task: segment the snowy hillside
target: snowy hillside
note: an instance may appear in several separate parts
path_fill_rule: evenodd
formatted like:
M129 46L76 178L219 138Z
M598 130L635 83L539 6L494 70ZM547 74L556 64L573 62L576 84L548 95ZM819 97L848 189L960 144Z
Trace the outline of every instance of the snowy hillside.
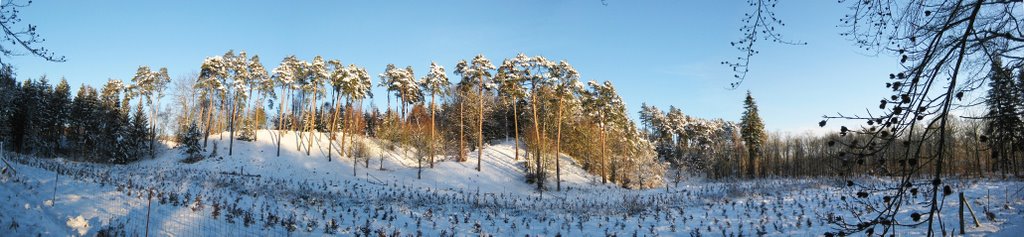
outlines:
M524 151L520 151L520 159L515 161L512 141L486 146L482 163L483 172L476 171L476 151L470 151L466 162L455 162L453 158L436 157L435 168L431 169L425 161L421 180L417 180L417 160L412 156L415 152L402 149L392 151L383 148L380 140L357 137L357 141L369 146L369 169L366 168L365 159L361 159L356 169L356 180L380 184L398 183L418 187L449 190L462 189L492 193L509 192L519 194L535 193L536 187L524 182L525 166ZM164 153L159 159L142 161L139 165L155 167L177 166L215 172L234 172L300 181L353 180L353 160L349 158L339 158L336 150L331 162L327 157L326 133L320 134L319 144L314 144L309 155L300 146L296 132L291 132L283 135L281 157L276 156L276 131L260 130L256 142L235 141L233 155L229 156L226 141L217 139L220 135L211 135L210 142L218 143L217 157L201 161L195 164L180 164L181 155L176 152ZM601 181L599 177L591 175L574 164L571 158L563 156L563 187L576 188L592 188ZM553 174L548 182L555 182Z
M175 150L165 150L157 158L128 165L103 165L26 157L10 157L19 173L0 182L0 208L0 229L13 236L123 234L145 236L148 215L150 234L161 236L314 236L339 234L357 236L465 236L486 235L509 236L595 236L618 235L657 236L702 235L765 235L774 236L817 235L832 230L823 217L842 208L845 201L838 197L851 195L841 181L828 179L804 180L759 180L744 182L687 181L674 188L636 191L603 184L564 158L563 192L548 191L542 199L531 184L524 183L522 161L514 161L512 145L502 143L485 148L482 173L475 170L475 152L468 162L441 161L432 169L424 167L423 180L417 180L416 160L399 151L386 151L377 145L370 145L370 169L361 162L352 176L352 159L335 157L329 162L315 147L309 156L297 148L294 132L284 136L281 157L276 156L276 145L270 140L271 132L261 131L256 142L235 141L233 155L228 156L227 146L213 134L210 141L217 141L217 156L190 165L178 162L183 157ZM969 235L983 235L1021 228L1024 203L1024 183L1017 181L963 181L955 181L959 189L966 190L982 226L967 228ZM955 227L956 204L948 201L943 211L948 226ZM873 179L857 181L866 185L885 185L888 181ZM926 196L918 196L906 202L917 202Z

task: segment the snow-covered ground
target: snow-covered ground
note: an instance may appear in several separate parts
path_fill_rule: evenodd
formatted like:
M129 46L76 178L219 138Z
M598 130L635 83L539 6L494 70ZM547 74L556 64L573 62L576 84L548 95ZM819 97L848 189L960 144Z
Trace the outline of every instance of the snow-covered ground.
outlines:
M0 229L4 236L39 236L94 235L107 231L142 237L147 231L156 236L270 236L289 235L316 236L334 234L348 235L453 236L481 235L516 236L589 236L622 235L651 236L710 235L754 235L785 236L820 235L834 228L824 221L829 212L848 216L842 196L852 197L854 192L838 179L778 179L735 182L687 181L667 188L637 191L601 184L599 178L583 171L568 158L563 156L563 191L535 192L535 186L524 182L524 161L514 160L514 147L506 142L485 147L482 172L476 171L476 153L471 151L469 161L461 163L439 157L434 168L423 168L423 179L417 179L416 161L405 151L385 151L378 141L369 141L369 170L361 162L354 171L351 158L326 158L326 146L315 146L308 157L293 133L285 134L280 158L269 131L260 131L257 142L235 141L233 154L229 157L226 142L211 134L210 141L217 141L218 156L192 164L179 163L182 156L176 150L164 150L157 158L128 165L104 165L25 157L11 157L18 174L0 179ZM956 180L947 182L964 191L980 221L981 227L968 226L968 235L1017 236L1024 227L1024 182L1000 180ZM956 201L946 201L942 213L947 230L958 230ZM882 185L887 181L865 178L857 181L859 185ZM924 200L923 194L905 201L910 204ZM918 229L906 227L900 233L921 233ZM903 212L915 211L911 204Z

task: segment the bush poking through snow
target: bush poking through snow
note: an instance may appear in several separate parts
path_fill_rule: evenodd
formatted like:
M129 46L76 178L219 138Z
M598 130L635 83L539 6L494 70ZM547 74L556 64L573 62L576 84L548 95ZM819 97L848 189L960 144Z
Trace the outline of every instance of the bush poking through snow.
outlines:
M88 231L90 226L87 220L85 220L80 214L79 216L72 218L68 218L66 225L70 228L78 232L79 236L84 236Z

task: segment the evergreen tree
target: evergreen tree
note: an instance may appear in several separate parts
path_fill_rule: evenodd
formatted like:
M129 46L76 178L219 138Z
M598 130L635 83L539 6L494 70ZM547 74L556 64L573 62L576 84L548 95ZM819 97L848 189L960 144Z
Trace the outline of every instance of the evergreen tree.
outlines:
M1019 149L1014 146L1019 145L1024 125L1020 117L1023 104L1021 88L1014 80L1011 70L1003 67L1001 61L997 58L992 61L991 76L987 98L988 110L986 132L990 139L991 156L995 161L993 169L1002 171L1004 175L1012 168L1010 162L1016 160Z
M436 136L436 114L435 96L439 94L443 95L450 86L444 67L439 65L434 62L431 62L430 71L421 81L423 89L431 94L431 102L430 107L431 115L431 125L430 123L431 138L428 144L430 144L429 150L430 154L429 163L432 169L434 166L434 156L436 152L438 142Z
M291 98L291 94L294 89L295 83L294 83L297 78L299 63L299 61L293 54L284 58L280 64L273 71L273 75L272 80L273 84L281 88L280 100L281 104L278 108L278 123L276 129L278 132L276 140L277 150L277 156L279 157L281 153L281 139L284 131L287 131L285 122L286 118L285 117L286 99Z
M743 104L745 109L741 119L741 134L748 150L747 165L747 175L752 178L756 176L757 165L758 161L761 157L767 138L767 133L765 130L763 122L758 113L758 108L749 90Z
M0 150L6 149L12 147L13 137L12 121L17 110L16 109L15 103L17 96L20 93L12 66L6 65L0 65L0 141L7 147L0 147Z
M123 109L121 97L124 86L121 81L111 79L105 84L100 93L100 107L97 111L96 118L100 118L98 130L86 136L97 136L98 138L95 144L99 146L97 153L100 162L119 163L127 163L128 159L128 148L125 141L128 130L126 128L129 122L127 110Z
M193 163L198 161L203 158L202 150L202 146L199 141L202 135L196 123L192 121L188 126L181 135L180 133L178 139L181 142L180 147L182 151L187 157L182 161L188 163Z
M49 131L48 134L49 142L52 144L56 151L61 151L63 146L62 145L65 134L70 118L71 102L70 87L65 79L62 79L59 84L54 89L49 98L47 109L51 118L50 122L47 126Z
M29 80L22 83L20 92L15 101L17 108L13 117L13 123L12 128L14 137L15 149L17 152L27 154L34 154L41 152L45 154L51 150L47 148L47 140L45 134L46 125L50 123L50 119L47 115L46 102L50 88L45 76L36 81Z
M550 72L554 81L554 91L557 98L556 139L555 161L556 169L556 190L561 191L561 161L560 157L561 149L561 141L563 113L563 103L568 104L576 104L579 96L584 89L582 84L579 81L580 76L576 69L567 62L563 60L556 66Z
M131 122L129 127L127 127L128 133L127 141L129 148L129 153L130 155L128 161L134 161L139 159L145 155L146 151L150 151L148 144L150 140L150 131L148 119L147 119L142 107L136 107L135 113L131 116Z
M526 96L526 92L523 85L526 75L526 71L522 68L530 60L521 52L515 59L505 59L500 66L494 79L497 85L498 94L499 98L507 101L512 109L514 144L515 148L514 159L518 161L520 157L519 153L520 147L520 139L519 118L518 101Z
M485 89L493 88L492 81L492 71L497 68L482 54L478 54L472 61L470 64L463 60L459 62L456 69L456 73L475 80L479 96L478 110L479 117L478 126L478 159L477 170L481 172L483 142L483 136L484 98L483 93Z
M96 116L99 105L96 90L90 86L82 85L79 89L72 103L70 114L68 136L69 143L75 147L77 151L77 156L88 159L94 158L95 154L94 150L97 149L95 137L98 137L96 133L99 126L96 124L100 121Z

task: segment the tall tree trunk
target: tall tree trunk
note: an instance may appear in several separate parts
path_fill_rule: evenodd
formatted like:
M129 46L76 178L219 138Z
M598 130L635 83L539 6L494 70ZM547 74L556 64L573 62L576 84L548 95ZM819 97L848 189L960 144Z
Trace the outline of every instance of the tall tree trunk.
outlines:
M150 105L153 110L151 117L150 117L152 121L151 124L151 132L150 137L151 135L150 148L150 152L151 158L155 158L155 142L157 138L156 133L156 125L157 121L156 120L159 109L159 101L158 101L154 104L156 105ZM60 145L59 141L58 143L57 142L58 146Z
M208 144L208 139L211 131L212 125L212 110L213 96L211 95L208 103L206 103L206 129L204 137L204 148L206 148Z
M355 122L351 123L353 124L352 131L349 136L350 136L350 140L354 143L354 135L358 134L366 138L366 122L362 119L363 111L362 113L364 99L359 99L357 102L357 107L353 108L354 114L352 112ZM369 169L370 158L367 151L364 163L366 169ZM354 144L349 146L354 148ZM361 142L365 142L365 139L361 141ZM354 154L351 151L350 154Z
M540 128L539 127L539 119L537 105L539 101L537 97L536 86L536 81L531 82L532 103L533 121L534 125L535 135L535 141L537 152L533 153L536 158L536 162L537 186L539 191L543 194L543 182L541 161L542 159L541 147L542 145Z
M606 144L606 135L605 126L602 118L600 129L601 131L600 139L601 139L602 166L601 173L602 179L602 183L605 184L607 183L607 177L608 164Z
M229 156L233 155L232 154L233 149L234 133L235 129L234 128L235 120L237 109L237 104L234 103L238 101L237 100L232 102L231 109L229 129L230 129L229 140Z
M283 135L282 130L284 130L284 116L283 118L285 107L285 95L288 94L288 90L286 87L282 87L282 95L280 96L281 104L279 108L278 126L277 128L278 132L277 145L277 156L280 157L281 147L281 140L283 139Z
M356 159L351 152L347 152L346 147L346 137L348 137L351 142L351 131L348 131L353 127L350 118L352 113L351 98L346 101L345 112L343 116L343 124L341 144L340 156L348 156L352 158L355 166Z
M459 146L459 161L464 162L467 160L465 156L465 140L464 131L465 125L464 120L465 114L464 109L465 99L464 95L462 100L459 104L460 108L460 126L459 135L460 139Z
M308 127L308 142L306 152L309 157L311 152L311 147L313 143L314 139L314 135L316 131L316 127L317 107L318 109L317 102L317 91L314 86L311 101L312 99L310 118L310 123Z
M294 107L295 100L298 99L300 108L298 114L293 113L291 114L292 122L292 130L295 131L295 140L296 148L301 152L303 146L302 140L304 135L305 129L305 125L303 121L306 115L306 108L302 106L302 103L304 98L305 92L301 91L298 95L293 95L291 101L292 104L291 107Z
M483 92L484 88L484 81L482 76L478 78L480 82L479 89L479 102L478 106L479 110L478 133L478 157L477 172L482 171L481 166L482 162L483 142L482 130L483 124L483 112L484 114L483 106L483 102L484 96Z
M330 131L329 138L328 160L329 162L332 160L332 156L334 144L336 137L335 131L337 127L337 121L340 111L340 105L339 96L336 91L332 93L332 103L334 106L334 110L332 114L332 119L329 131ZM339 153L343 153L343 148L339 152ZM344 129L341 130L344 131Z
M430 104L431 109L431 138L429 143L430 147L430 158L429 160L430 168L434 168L434 160L436 145L435 147L436 142L435 131L436 127L435 110L436 110L435 105L435 93L431 92L431 106Z
M519 159L519 148L520 150L519 141L518 120L517 103L517 99L514 95L513 98L512 106L513 110L514 132L515 139L514 144L515 142L515 156L514 158L517 162Z
M556 150L555 154L556 166L556 191L561 191L560 164L560 142L562 115L562 99L560 94L557 104L557 115Z

